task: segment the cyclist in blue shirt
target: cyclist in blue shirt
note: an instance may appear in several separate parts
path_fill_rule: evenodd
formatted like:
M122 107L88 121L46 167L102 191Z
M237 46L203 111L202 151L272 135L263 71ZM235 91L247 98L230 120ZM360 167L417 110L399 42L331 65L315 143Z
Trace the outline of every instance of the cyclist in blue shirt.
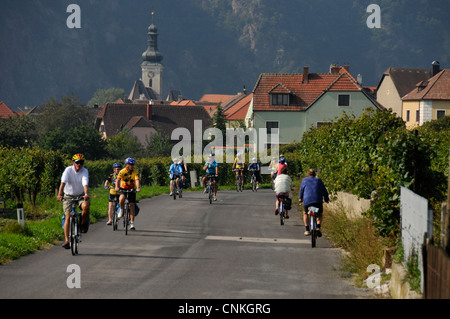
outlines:
M329 202L329 195L327 190L324 184L321 179L316 177L316 172L312 169L308 169L307 177L303 179L300 187L299 198L299 203L303 203L304 208L303 219L304 223L306 227L305 235L310 235L310 231L309 226L310 222L310 218L308 214L308 210L310 206L319 208L319 214L317 220L317 224L318 236L321 237L320 226L323 209L323 202Z
M213 200L216 201L217 199L216 195L217 191L218 170L218 163L215 161L213 153L208 156L208 161L204 164L203 169L205 170L206 174L207 175L215 175L215 177L213 181L214 188L213 190L214 196ZM205 189L204 191L206 194L207 190L206 186L207 178L207 177L208 176L204 176L202 180L203 180L203 184Z
M257 161L257 158L252 158L252 163L249 165L248 170L248 171L252 171L253 173L256 177L256 189L259 189L259 184L261 181L260 169L260 165Z
M183 172L181 167L178 163L178 159L174 158L173 160L173 164L170 165L169 172L171 181L170 182L170 194L168 195L172 196L174 191L178 191L177 190L179 186L179 182L182 172ZM174 180L176 184L176 188L174 190Z
M187 167L186 162L185 164L183 156L180 156L179 159L179 166L180 166L182 171L181 176L181 186L182 188L186 186L186 175L188 170Z

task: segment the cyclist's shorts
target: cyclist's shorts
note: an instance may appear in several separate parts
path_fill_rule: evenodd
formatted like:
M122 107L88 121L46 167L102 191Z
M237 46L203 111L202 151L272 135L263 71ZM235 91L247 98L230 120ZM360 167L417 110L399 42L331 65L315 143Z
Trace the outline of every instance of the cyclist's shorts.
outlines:
M136 203L136 193L134 192L130 192L129 194L128 192L128 197L129 203ZM123 195L126 196L125 192Z
M280 192L282 193L278 193L276 194L277 198L282 197L289 197L289 192Z
M118 203L120 195L120 194L115 195L111 194L109 194L109 202L114 202L114 201L116 197Z
M304 204L304 211L307 213L310 206L319 208L319 212L317 213L321 214L323 211L323 203L313 203L311 204L310 204L306 206Z
M71 202L69 201L63 201L63 210L65 214L70 214L72 207ZM71 198L79 197L85 195L83 194L75 196L64 194L64 199ZM78 207L81 211L81 204L86 201L82 200L80 200L78 203ZM87 202L89 205L90 201L90 200L88 200Z

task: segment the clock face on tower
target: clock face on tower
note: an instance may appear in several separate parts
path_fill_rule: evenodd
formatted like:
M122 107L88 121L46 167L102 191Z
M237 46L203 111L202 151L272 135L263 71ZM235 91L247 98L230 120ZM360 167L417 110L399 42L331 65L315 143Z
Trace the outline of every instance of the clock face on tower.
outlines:
M150 71L149 73L148 71L148 76L149 78L153 78L154 77L154 73Z

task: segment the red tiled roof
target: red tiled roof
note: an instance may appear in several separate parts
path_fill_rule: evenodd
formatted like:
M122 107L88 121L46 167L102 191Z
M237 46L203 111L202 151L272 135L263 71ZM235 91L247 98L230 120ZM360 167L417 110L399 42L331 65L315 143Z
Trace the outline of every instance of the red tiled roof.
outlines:
M204 94L200 100L198 101L201 102L202 102L221 103L223 103L234 97L235 95L216 94Z
M253 91L254 95L253 104L255 111L277 111L281 110L290 111L295 111L304 110L309 106L326 91L361 91L362 88L357 83L353 77L349 74L345 68L341 67L338 72L331 74L309 73L307 81L303 81L304 74L261 74L257 82ZM287 93L291 93L289 106L274 105L270 105L270 93Z
M6 118L17 116L17 114L7 107L7 106L3 101L1 102L0 103L0 118L4 119L8 119Z
M253 96L253 94L249 94L235 104L224 112L226 117L226 120L244 120L248 110L251 101Z
M450 69L444 69L431 78L427 81L422 81L418 83L416 87L402 98L402 100L450 100Z

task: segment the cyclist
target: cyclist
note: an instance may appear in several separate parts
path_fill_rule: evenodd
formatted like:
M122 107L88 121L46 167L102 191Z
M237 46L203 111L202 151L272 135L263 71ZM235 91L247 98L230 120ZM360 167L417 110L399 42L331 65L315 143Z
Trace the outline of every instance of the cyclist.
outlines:
M310 235L310 230L309 226L310 222L310 217L308 214L308 210L310 206L319 208L319 214L317 217L317 225L318 237L321 237L320 227L322 214L323 210L323 202L329 202L329 195L327 190L324 184L321 179L316 177L316 173L313 169L309 169L307 173L307 177L303 179L300 187L299 198L299 203L303 203L304 209L303 216L303 220L306 227L305 235Z
M90 203L88 191L89 179L89 174L87 169L83 167L85 159L83 154L76 154L72 156L73 165L66 168L62 174L61 181L57 198L59 202L66 198L70 198L79 197L84 195L84 199L78 203L82 211L82 216L81 231L85 233L88 231L89 225ZM67 201L63 201L63 209L65 216L64 233L65 237L65 241L62 246L63 248L70 249L69 238L70 217L71 209L71 203Z
M256 178L256 189L259 189L259 184L261 181L260 169L260 165L257 161L257 158L252 158L252 163L249 165L248 170L248 171L252 171Z
M216 201L217 199L216 195L217 193L218 170L218 163L215 161L213 153L208 156L208 161L204 164L203 169L205 170L206 174L207 175L211 175L211 174L215 175L215 177L213 181L213 187L214 187L213 191L214 195L213 200ZM207 192L207 188L206 184L207 180L207 176L205 176L204 176L202 180L203 180L203 184L205 189L204 192L205 193Z
M179 164L182 170L181 181L182 182L182 186L180 187L185 187L186 185L186 177L187 171L188 173L186 162L185 164L183 156L180 156L179 159Z
M271 176L272 180L275 179L278 170L277 165L278 167L278 161L276 157L273 157L272 160L269 165L269 169L271 173Z
M243 172L244 168L244 162L240 153L237 153L232 169L236 169L236 179L240 173L241 177L241 179L242 187L243 189L244 183L244 176Z
M283 155L281 155L281 157L278 163L277 170L277 175L279 175L281 171L281 170L284 166L286 168L286 172L288 171L287 168L287 163Z
M275 180L275 191L277 200L276 201L276 206L275 215L278 215L279 211L278 212L279 202L279 197L283 196L287 198L289 198L289 192L294 189L292 189L292 180L288 174L287 176L287 169L286 167L282 167L280 172L277 176ZM286 208L286 214L285 218L287 219L289 218L288 211Z
M134 189L138 192L140 192L140 181L139 177L138 172L134 167L136 161L132 158L128 157L125 161L125 167L119 173L117 177L116 182L115 191L118 192L122 189L125 190L130 190ZM135 230L134 222L135 216L135 211L136 195L134 192L128 194L128 198L130 205L130 225L129 230ZM119 220L123 215L123 210L125 199L125 194L121 194L119 198L119 202L120 208L118 216Z
M179 186L180 178L182 173L182 169L178 162L178 159L174 158L173 161L169 169L170 179L170 194L168 195L172 196L174 191L177 192L177 190ZM175 186L173 185L176 184Z
M119 173L122 168L122 164L118 162L117 162L113 164L113 173L109 175L105 182L104 187L106 189L110 188L108 189L110 190L109 195L108 220L107 225L112 225L112 217L114 212L116 208L114 206L114 202L115 198L118 202L120 194L119 193L115 191L115 184L117 177Z

